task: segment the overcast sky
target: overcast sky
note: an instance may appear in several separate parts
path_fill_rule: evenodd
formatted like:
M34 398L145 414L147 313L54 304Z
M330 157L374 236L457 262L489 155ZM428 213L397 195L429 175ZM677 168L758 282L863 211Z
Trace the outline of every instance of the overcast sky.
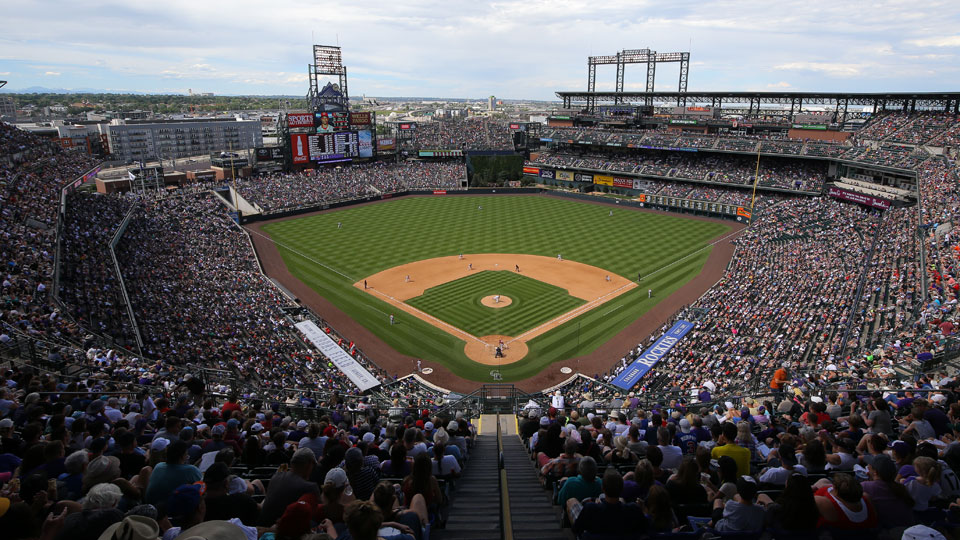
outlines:
M12 90L33 87L174 93L263 94L305 95L312 43L341 45L352 96L486 97L555 99L553 91L586 89L586 56L612 54L624 48L649 48L662 52L691 50L689 90L960 91L960 1L753 0L652 2L641 0L523 0L517 1L401 0L389 2L154 0L97 1L10 0L3 9L3 31L0 35L0 76ZM658 65L657 90L674 90L677 84L678 65ZM644 66L627 67L626 90L644 90ZM615 68L598 68L598 90L613 89Z

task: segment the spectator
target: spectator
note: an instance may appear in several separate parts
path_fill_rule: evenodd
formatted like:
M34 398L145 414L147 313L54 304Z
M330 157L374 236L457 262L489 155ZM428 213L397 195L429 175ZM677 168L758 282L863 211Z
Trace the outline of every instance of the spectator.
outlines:
M727 532L752 532L762 530L765 518L764 509L756 503L757 487L756 481L752 477L744 475L737 480L737 494L724 503L722 499L718 498L714 501L713 517L715 530L722 533Z
M827 527L840 530L852 530L875 529L879 523L876 511L870 500L863 496L863 489L853 476L846 474L838 474L833 476L832 486L829 482L821 481L816 486L815 499L821 516L817 527Z
M607 469L603 477L602 484L603 497L599 501L582 504L573 499L566 501L566 505L573 524L573 531L579 535L585 532L597 535L602 534L611 535L642 534L648 529L647 520L640 507L633 503L625 503L620 500L620 496L623 490L623 479L615 469Z
M586 499L596 499L602 493L602 485L601 481L597 476L597 464L590 456L579 459L578 466L578 475L567 478L562 484L559 490L557 500L562 501L566 501L575 500L582 503ZM569 509L569 504L564 507Z
M751 455L749 450L736 444L737 428L735 424L731 423L725 423L721 425L722 433L719 441L720 445L716 447L710 452L713 459L718 459L724 456L732 457L737 465L738 476L750 475L750 463Z
M261 507L260 520L260 525L271 526L288 506L305 494L311 494L319 499L319 492L318 484L308 481L317 462L312 451L308 449L299 449L291 459L288 471L279 471L271 477L264 500Z

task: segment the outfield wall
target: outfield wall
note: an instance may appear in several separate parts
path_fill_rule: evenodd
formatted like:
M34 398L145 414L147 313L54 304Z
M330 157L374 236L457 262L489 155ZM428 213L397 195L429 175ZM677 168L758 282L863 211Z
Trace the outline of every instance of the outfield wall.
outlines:
M599 202L637 208L645 208L699 216L720 218L749 224L750 216L737 211L736 206L707 201L662 197L637 192L636 196L647 200L617 199L583 193L532 187L528 188L472 188L465 190L431 190L409 191L365 197L292 209L269 214L243 215L239 221L241 225L262 221L285 218L319 211L406 196L440 196L534 194L547 193L557 196L592 202ZM573 189L590 185L574 182L558 182L561 186Z

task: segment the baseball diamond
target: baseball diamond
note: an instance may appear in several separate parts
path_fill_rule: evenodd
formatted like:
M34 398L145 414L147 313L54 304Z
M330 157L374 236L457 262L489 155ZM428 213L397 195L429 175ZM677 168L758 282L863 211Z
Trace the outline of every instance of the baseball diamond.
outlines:
M503 381L520 380L537 374L548 364L593 351L698 274L712 249L710 241L730 232L732 225L623 208L610 215L609 207L544 196L493 195L489 196L414 197L346 208L274 222L261 227L272 238L290 273L375 334L396 351L448 367L455 375L472 380L489 380L488 354L492 359L494 349L483 344L486 335L521 340L529 350L521 359L516 348L502 368ZM480 298L500 293L511 298L515 305L496 310L498 314L476 319L473 315L495 311L482 305ZM655 288L658 294L650 300L633 281L638 272L644 274L644 288Z

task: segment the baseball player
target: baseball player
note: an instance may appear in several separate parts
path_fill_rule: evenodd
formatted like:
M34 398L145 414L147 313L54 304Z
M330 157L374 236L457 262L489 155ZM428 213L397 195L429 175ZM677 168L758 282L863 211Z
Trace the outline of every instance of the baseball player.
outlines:
M520 270L519 265L515 265L515 271L518 273L520 273Z
M395 315L391 314L389 316L389 321L390 325L394 325L394 316Z

